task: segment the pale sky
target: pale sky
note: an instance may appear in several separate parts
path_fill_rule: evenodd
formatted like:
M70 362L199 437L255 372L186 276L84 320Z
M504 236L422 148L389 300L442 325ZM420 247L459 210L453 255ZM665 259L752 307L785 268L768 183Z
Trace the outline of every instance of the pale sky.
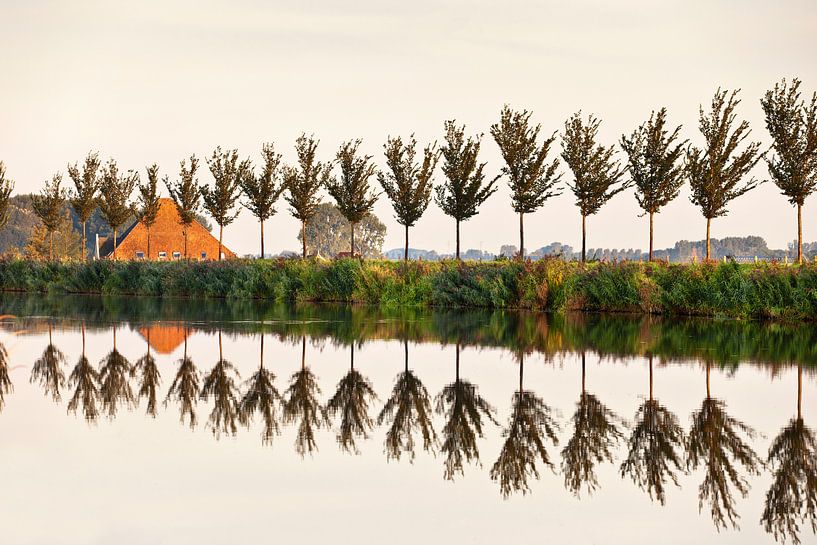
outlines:
M708 103L717 87L742 88L739 114L751 123L754 138L769 144L758 99L780 78L798 76L808 94L817 88L817 63L814 58L817 3L810 1L631 1L523 2L446 1L384 2L292 2L148 1L139 3L0 1L0 75L0 155L19 192L38 191L45 179L95 149L124 168L142 169L155 161L174 179L181 159L194 153L202 159L201 182L212 181L203 160L219 144L259 161L262 142L274 142L289 163L294 160L293 142L301 132L316 133L321 159L330 160L343 140L363 138L363 149L383 167L382 146L387 136L415 134L421 143L442 139L443 120L455 118L473 133L484 132L483 156L489 176L501 168L499 152L487 132L504 104L531 110L546 134L561 129L566 118L578 109L602 117L601 141L611 145L647 118L651 110L667 106L670 122L684 124L683 136L700 145L697 123L698 104ZM732 204L730 216L713 221L713 237L755 234L765 237L772 247L782 247L796 235L794 211L770 182ZM647 248L646 218L641 218L632 191L618 196L589 221L588 247ZM518 229L505 182L500 189L462 229L462 246L497 251L502 243L518 243ZM526 242L530 250L554 241L580 245L580 216L567 192L526 218ZM705 223L685 192L656 219L656 247L663 248L680 239L703 239ZM411 247L453 251L454 224L433 205L412 232ZM281 201L278 215L267 223L267 252L298 248L296 224ZM246 211L225 232L225 243L239 254L259 251L255 219ZM374 210L388 227L384 250L402 246L403 232L384 197ZM817 240L817 198L805 203L804 240ZM755 175L767 178L763 165Z

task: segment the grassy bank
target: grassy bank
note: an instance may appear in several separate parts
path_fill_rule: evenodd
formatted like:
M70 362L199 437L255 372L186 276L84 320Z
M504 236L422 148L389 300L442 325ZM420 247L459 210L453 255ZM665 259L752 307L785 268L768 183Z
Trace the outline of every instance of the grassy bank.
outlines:
M817 266L711 264L677 265L636 263L586 264L549 260L532 263L502 262L487 263L413 262L360 261L348 259L329 262L287 260L204 262L113 262L109 261L52 263L17 260L0 261L0 290L13 291L208 298L265 299L283 302L353 302L389 307L454 307L521 308L559 312L573 310L813 321L817 315Z

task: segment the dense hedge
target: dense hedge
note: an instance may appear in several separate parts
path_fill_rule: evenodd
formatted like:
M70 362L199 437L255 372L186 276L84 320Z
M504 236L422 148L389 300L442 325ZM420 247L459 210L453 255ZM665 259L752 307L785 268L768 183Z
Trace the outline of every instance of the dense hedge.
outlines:
M635 263L592 263L585 265L553 259L530 263L510 262L471 263L362 261L347 259L328 262L293 260L233 260L221 262L43 262L20 260L0 261L0 289L10 291L195 297L208 298L266 299L283 302L329 301L366 303L379 306L525 308L558 312L573 310L715 316L791 320L814 320L817 315L817 265L789 266L774 264L740 265L732 263L679 265Z

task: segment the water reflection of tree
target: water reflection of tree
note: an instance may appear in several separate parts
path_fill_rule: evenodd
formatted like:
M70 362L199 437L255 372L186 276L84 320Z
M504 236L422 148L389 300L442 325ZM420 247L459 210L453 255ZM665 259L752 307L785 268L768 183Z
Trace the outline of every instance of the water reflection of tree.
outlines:
M217 439L223 433L234 435L237 433L238 411L238 388L236 382L240 377L233 364L223 358L222 333L218 331L219 358L216 364L204 377L200 395L200 399L205 401L212 397L214 401L214 405L208 420L208 425Z
M195 427L197 423L197 418L195 410L199 393L199 373L194 363L187 353L188 337L187 331L185 332L184 339L184 347L183 358L178 361L179 366L164 402L166 406L174 398L180 405L180 421L184 423L186 414L188 417L190 429Z
M333 418L340 414L340 422L337 440L341 448L348 452L359 453L356 443L358 437L368 440L368 434L373 425L373 421L369 414L369 404L378 399L369 380L354 368L354 341L350 346L350 369L347 373L339 382L335 393L327 404L327 414Z
M430 397L425 387L417 376L409 369L408 340L404 340L404 370L397 377L391 395L386 402L377 419L377 424L381 425L385 422L391 422L386 433L385 448L387 459L394 459L399 460L403 453L408 454L410 462L415 459L415 449L414 430L418 430L422 437L424 451L433 450L437 437L433 428L431 402Z
M155 360L150 351L150 328L148 328L146 340L147 342L147 353L135 363L131 371L131 376L139 376L139 389L137 393L138 398L146 397L147 401L146 413L154 418L157 414L157 389L161 381L160 372Z
M817 438L814 431L805 425L802 415L802 365L798 368L797 414L773 441L769 451L767 460L774 473L774 480L766 495L765 506L761 519L767 532L772 533L776 539L784 540L788 537L795 543L800 543L800 526L809 524L813 533L817 533Z
M255 412L260 412L264 425L262 433L262 442L270 445L274 437L280 433L280 428L277 415L277 405L282 402L282 398L274 384L276 375L264 367L264 335L262 332L260 342L260 367L246 382L247 389L239 404L239 418L242 424L248 426Z
M444 478L452 480L457 472L463 475L463 462L479 462L479 453L477 439L483 437L483 416L493 423L498 424L494 416L495 410L477 391L477 387L468 381L460 379L460 346L457 342L455 350L455 381L444 387L435 399L436 411L446 416L446 423L442 431L443 442L440 449L446 456L444 467Z
M70 375L68 381L68 388L74 388L74 393L68 404L67 411L75 413L81 405L86 422L95 422L99 413L97 405L100 396L99 387L100 376L96 369L91 365L85 354L86 345L85 338L85 321L81 325L82 347L81 355Z
M678 421L677 416L653 398L653 357L651 353L648 357L649 365L649 397L641 405L636 414L631 435L628 442L628 454L620 469L622 476L629 475L638 486L649 494L650 498L656 500L663 505L665 501L665 484L669 480L678 485L676 471L683 471L683 450L685 442L684 432Z
M499 480L502 496L507 497L513 492L527 493L530 489L527 481L531 477L538 479L537 459L541 459L542 463L553 469L546 445L548 439L556 446L558 442L557 434L559 426L552 414L552 409L532 391L523 389L524 353L519 353L519 389L513 396L512 403L513 407L508 428L503 434L505 438L499 457L490 471L490 477L494 480Z
M739 492L742 497L746 496L750 487L746 478L741 475L739 465L749 474L758 474L762 462L744 438L753 439L755 435L754 429L727 414L725 402L711 397L710 378L711 365L706 363L706 380L707 394L699 410L693 413L691 425L687 441L687 466L693 470L704 465L705 476L699 488L699 510L708 502L713 521L717 529L725 528L728 522L733 528L738 529L733 488Z
M52 325L50 322L48 328L49 341L47 346L40 358L35 361L31 371L30 383L38 383L43 389L46 396L50 395L55 402L61 401L61 394L60 390L65 387L66 381L65 373L62 368L66 360L64 354L53 344L52 337Z
M113 327L113 349L100 362L99 378L100 382L100 396L103 408L111 419L115 417L120 403L130 407L135 400L128 378L131 372L130 362L118 351L116 337L116 323Z
M5 396L13 391L13 386L9 374L9 366L8 353L4 345L0 342L0 410L2 409L5 403Z
M581 353L582 376L582 392L572 419L574 427L574 433L562 451L562 470L564 475L566 488L578 496L584 486L589 494L598 488L598 480L595 471L596 463L613 462L613 450L623 436L620 426L624 425L623 420L610 410L594 395L586 392L586 365L585 352Z
M288 424L298 421L298 427L295 445L296 451L302 456L316 450L315 429L331 425L325 408L321 406L318 397L321 393L316 377L305 364L306 340L305 335L302 339L302 362L301 369L292 375L289 386L285 393L282 413L284 423Z

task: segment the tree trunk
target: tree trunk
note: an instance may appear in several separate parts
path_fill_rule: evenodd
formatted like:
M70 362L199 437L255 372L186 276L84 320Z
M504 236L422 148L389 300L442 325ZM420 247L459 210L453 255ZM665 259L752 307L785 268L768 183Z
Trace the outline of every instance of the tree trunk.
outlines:
M520 211L519 216L520 243L519 255L521 260L524 261L525 256L524 245L524 233L523 218L524 214Z
M460 231L459 227L460 225L460 221L456 219L456 260L460 261Z
M803 260L802 247L802 204L797 204L797 213L798 235L798 248L797 259L799 264L802 264Z
M53 231L49 231L49 261L53 261Z
M581 377L582 387L582 395L584 395L586 388L586 357L585 352L582 352L581 357L582 373Z
M260 231L261 253L261 259L265 259L264 238L264 222L262 219L260 222Z
M151 260L151 228L147 226L147 260Z
M520 356L519 380L519 391L521 395L523 391L523 379L524 357L524 353L521 353Z
M222 242L223 238L223 226L221 225L218 227L220 228L219 233L219 240L218 261L221 261L222 257L222 250L223 246Z
M185 259L188 259L188 227L186 224L183 229L184 249L184 255Z
M305 336L302 336L302 370L306 369L305 368L305 359L306 343Z
M801 413L802 405L802 365L798 365L798 383L797 406L797 419L800 420L802 419L802 411Z
M113 259L116 260L117 258L117 230L115 227L113 230Z
M706 260L709 261L711 257L710 233L711 222L711 218L707 218L706 229Z
M264 369L263 368L264 366L264 360L263 356L264 352L264 335L262 332L261 336L260 347L260 368Z
M404 341L404 356L405 372L408 373L409 369L409 364L408 345L408 341L406 338Z
M404 260L406 263L408 259L409 243L409 227L407 224L405 227L405 245L404 256Z
M582 216L582 263L586 263L586 217L583 213Z
M219 350L219 361L220 363L223 359L222 342L222 335L220 330L218 334Z
M306 230L306 220L302 220L302 241L303 249L302 258L306 259L307 255Z
M351 257L354 258L355 256L355 224L354 222L350 222L351 242Z
M706 381L707 398L708 400L711 396L710 383L710 371L711 367L709 363L707 363L706 366Z
M649 216L649 261L652 262L653 258L653 239L654 223L653 221L654 217L654 213L650 211Z
M649 401L653 401L653 355L649 353L648 357L649 365Z
M455 348L455 379L456 383L459 383L459 377L460 351L460 347L459 342L457 342Z
M351 345L350 362L350 370L354 371L354 343L353 341Z
M82 260L87 260L87 248L86 227L86 223L84 220L82 223L82 251L81 249Z

